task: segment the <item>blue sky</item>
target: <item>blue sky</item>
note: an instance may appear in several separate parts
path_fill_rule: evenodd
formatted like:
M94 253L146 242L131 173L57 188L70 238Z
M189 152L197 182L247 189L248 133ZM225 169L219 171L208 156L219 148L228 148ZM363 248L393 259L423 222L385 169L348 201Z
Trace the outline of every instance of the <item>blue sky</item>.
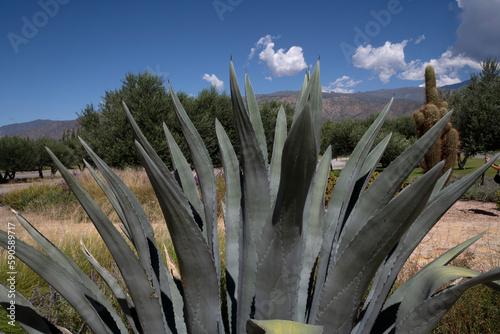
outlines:
M324 91L351 92L422 85L424 66L431 62L438 75L438 84L445 85L467 80L472 72L480 72L480 62L490 56L500 58L500 0L358 0L346 1L200 0L182 1L162 0L138 1L134 0L108 1L55 0L11 1L2 0L0 15L0 93L0 126L40 119L71 120L89 103L98 104L105 91L119 88L127 72L151 71L169 79L174 89L196 96L203 89L215 84L221 90L229 90L228 68L231 55L241 84L247 70L257 94L299 89L305 72L321 56L321 74Z

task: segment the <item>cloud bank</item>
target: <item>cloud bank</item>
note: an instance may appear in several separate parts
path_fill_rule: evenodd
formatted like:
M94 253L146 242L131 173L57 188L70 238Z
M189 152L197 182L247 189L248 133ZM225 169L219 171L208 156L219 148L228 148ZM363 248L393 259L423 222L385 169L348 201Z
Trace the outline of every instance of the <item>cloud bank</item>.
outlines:
M209 75L210 74L205 73L202 78L204 80L208 81L211 85L216 87L216 89L221 90L223 89L223 81L222 81L215 76L217 75L213 74Z
M251 50L249 57L250 61L258 51L259 53L259 59L265 63L266 63L273 77L292 76L307 68L303 53L303 49L299 46L292 46L286 52L282 47L275 52L275 43L272 41L280 37L267 35L259 39L259 40Z

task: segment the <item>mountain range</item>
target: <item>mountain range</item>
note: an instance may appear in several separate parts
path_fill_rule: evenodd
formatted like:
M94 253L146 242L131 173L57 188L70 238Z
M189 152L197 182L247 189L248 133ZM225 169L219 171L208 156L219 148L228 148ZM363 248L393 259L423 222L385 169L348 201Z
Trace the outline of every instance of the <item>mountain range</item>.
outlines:
M388 117L394 117L402 115L409 115L423 105L425 100L425 92L423 87L404 87L406 88L386 89L348 94L345 93L323 92L323 121L331 120L336 121L347 118L354 118L363 119L371 114L380 112L389 100L394 96L394 100ZM33 139L44 138L61 139L64 131L75 129L79 126L76 120L61 121L41 120L36 120L29 122L12 124L0 127L0 138L6 136L16 136ZM281 91L268 94L261 94L256 96L258 102L260 103L274 100L288 103L293 107L295 106L299 93L298 91ZM462 82L462 83L441 87L441 89L448 89L452 90L460 88L468 82Z

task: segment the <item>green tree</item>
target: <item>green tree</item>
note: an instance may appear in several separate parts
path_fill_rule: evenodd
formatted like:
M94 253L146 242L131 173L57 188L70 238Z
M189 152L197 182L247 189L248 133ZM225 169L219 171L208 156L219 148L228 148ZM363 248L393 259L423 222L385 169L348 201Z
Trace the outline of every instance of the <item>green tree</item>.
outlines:
M146 72L137 74L128 73L122 81L122 86L118 89L106 91L101 102L96 110L92 104L86 106L78 116L78 122L81 127L81 137L87 142L101 155L106 157L106 162L114 167L133 166L139 165L139 160L134 147L134 137L130 128L126 121L123 110L122 101L126 102L141 128L145 129L145 135L162 158L167 157L167 148L164 138L162 123L174 118L172 104L164 86L162 77Z
M464 169L468 158L482 152L496 150L500 150L500 65L496 59L489 58L482 63L482 72L478 74L472 74L470 82L465 86L458 90L451 93L446 93L451 106L454 108L453 121L460 134L460 151L458 161L459 168Z
M15 136L13 137L4 137L0 139L0 170L2 170L4 174L0 179L1 184L5 182L9 179L14 179L17 172L29 170L33 170L35 163L34 156L35 158L35 151L33 141Z

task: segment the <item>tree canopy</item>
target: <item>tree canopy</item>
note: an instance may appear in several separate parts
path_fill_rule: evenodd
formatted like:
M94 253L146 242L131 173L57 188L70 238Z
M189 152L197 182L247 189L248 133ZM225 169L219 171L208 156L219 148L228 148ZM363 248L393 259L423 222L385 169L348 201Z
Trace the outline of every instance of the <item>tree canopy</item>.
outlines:
M482 67L482 72L478 74L472 74L470 82L465 86L454 92L446 92L446 98L451 106L454 110L453 119L453 123L460 133L460 144L459 167L463 169L468 158L483 152L496 150L500 150L500 65L496 59L489 58L481 63Z

